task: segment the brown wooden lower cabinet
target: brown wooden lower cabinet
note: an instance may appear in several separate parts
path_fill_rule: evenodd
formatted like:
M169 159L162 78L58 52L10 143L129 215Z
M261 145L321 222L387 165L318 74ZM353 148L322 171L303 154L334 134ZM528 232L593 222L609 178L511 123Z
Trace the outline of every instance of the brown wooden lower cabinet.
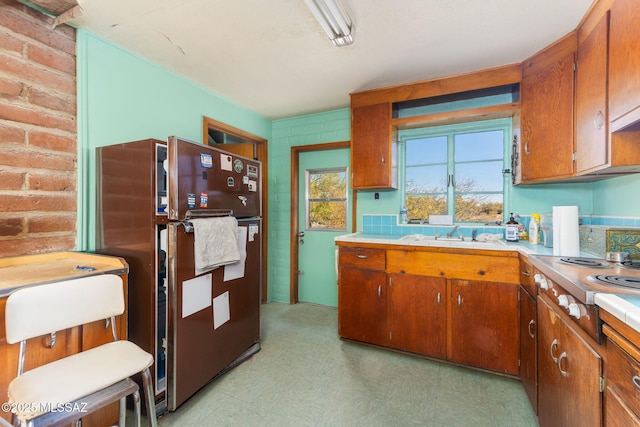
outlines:
M384 249L358 248L339 246L338 304L338 329L341 337L447 360L466 365L513 375L518 375L519 339L518 310L518 284L492 281L452 279L442 273L438 276L422 273L431 264L432 268L427 271L456 271L479 277L518 277L517 257L510 258L489 255L484 251L476 257L462 253L453 254L448 258L441 252L433 252L434 260L429 259L430 253L413 252L405 254L397 250L387 251L385 262ZM405 272L404 268L418 270L418 274ZM509 258L515 266L511 268ZM465 264L460 266L462 258Z
M451 279L450 317L451 343L449 357L453 362L516 375L518 374L519 339L518 314L518 285Z
M537 383L537 308L536 299L532 296L521 286L520 293L520 376L535 413L538 411Z
M386 272L346 267L340 267L339 272L338 303L338 323L339 335L345 338L381 345L388 345L388 334L386 322L387 299L386 280Z
M542 296L538 296L538 412L540 426L584 426L602 426L602 394L600 390L600 380L602 376L602 360L600 356L588 342L579 335L571 325L548 304Z
M389 275L388 300L388 326L390 333L390 346L404 350L440 358L446 358L447 314L446 279L439 277L432 277L397 273L393 273Z
M603 325L603 332L606 337L606 348L607 362L605 366L606 384L604 399L604 421L606 426L640 426L640 334L636 331L619 321L608 313L601 311L602 318L607 323Z

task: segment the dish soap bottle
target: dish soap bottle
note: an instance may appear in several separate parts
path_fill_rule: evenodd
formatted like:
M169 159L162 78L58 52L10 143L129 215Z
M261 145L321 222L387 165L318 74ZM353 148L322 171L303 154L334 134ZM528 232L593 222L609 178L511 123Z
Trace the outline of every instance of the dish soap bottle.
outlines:
M529 225L529 244L540 244L539 233L539 227L540 215L536 213L532 213Z
M400 212L400 223L403 224L407 224L408 222L408 214L407 207L404 205L402 205Z
M510 218L505 227L506 236L506 240L511 242L515 242L519 241L519 231L518 233L519 226L518 222L514 218L513 213L511 213Z

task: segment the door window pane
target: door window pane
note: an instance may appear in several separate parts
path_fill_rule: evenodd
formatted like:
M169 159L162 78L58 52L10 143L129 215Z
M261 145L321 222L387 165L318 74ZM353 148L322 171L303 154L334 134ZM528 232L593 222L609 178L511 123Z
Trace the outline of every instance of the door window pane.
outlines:
M346 168L341 168L337 169L317 170L306 170L306 217L307 221L306 228L316 230L346 230L347 226L347 173Z

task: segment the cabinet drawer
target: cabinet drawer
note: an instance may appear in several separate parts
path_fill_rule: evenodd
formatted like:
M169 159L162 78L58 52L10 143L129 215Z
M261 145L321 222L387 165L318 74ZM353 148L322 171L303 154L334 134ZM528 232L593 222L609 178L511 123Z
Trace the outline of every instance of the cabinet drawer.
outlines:
M640 363L628 354L610 339L607 342L607 347L608 357L606 365L608 387L614 390L636 415L640 414Z
M339 266L344 267L355 267L363 269L378 270L382 271L385 270L386 264L385 250L381 249L358 248L350 247L341 247L339 250Z

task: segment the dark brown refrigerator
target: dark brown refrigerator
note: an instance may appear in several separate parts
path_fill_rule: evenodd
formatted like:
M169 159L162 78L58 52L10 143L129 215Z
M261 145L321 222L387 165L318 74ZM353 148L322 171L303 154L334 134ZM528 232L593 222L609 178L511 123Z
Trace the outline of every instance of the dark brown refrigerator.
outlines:
M260 349L261 233L261 162L171 136L167 141L150 139L97 148L97 217L96 252L124 257L129 264L129 339L155 356L154 375L157 412L173 411L212 379L245 360ZM209 270L197 270L194 263L194 223L203 218L217 218L232 217L237 219L237 247L240 260Z

